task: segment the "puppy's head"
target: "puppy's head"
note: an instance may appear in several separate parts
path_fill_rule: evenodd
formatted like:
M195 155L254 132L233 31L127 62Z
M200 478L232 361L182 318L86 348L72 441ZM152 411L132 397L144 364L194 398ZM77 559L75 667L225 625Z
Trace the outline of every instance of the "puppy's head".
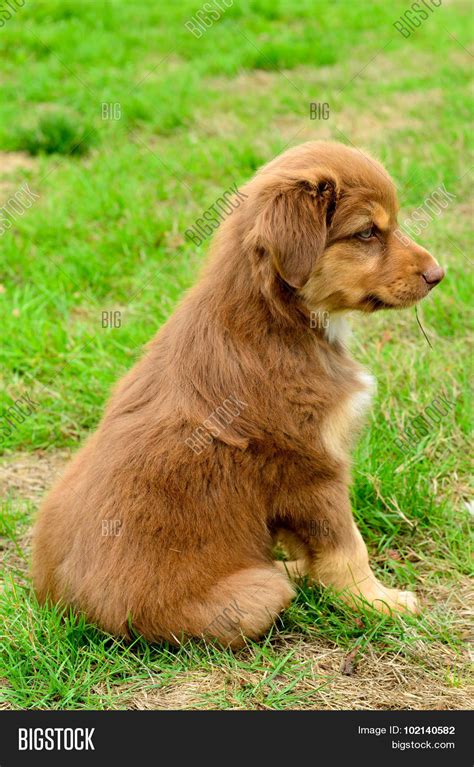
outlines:
M397 226L398 207L395 188L385 169L376 161L357 150L333 143L312 142L293 149L277 158L259 172L249 188L253 194L255 219L247 238L260 258L269 258L280 279L295 290L308 308L323 308L329 311L353 310L374 311L379 309L408 307L420 300L444 277L444 271L425 249L400 232Z

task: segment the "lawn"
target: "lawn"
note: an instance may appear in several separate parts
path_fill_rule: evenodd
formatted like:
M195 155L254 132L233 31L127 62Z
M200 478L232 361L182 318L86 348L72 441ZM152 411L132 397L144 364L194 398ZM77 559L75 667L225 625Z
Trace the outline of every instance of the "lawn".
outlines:
M464 708L470 706L467 642L470 582L469 393L472 199L471 195L471 3L457 0L440 5L406 38L393 25L409 6L403 2L276 0L237 0L199 37L184 26L199 11L199 2L29 1L0 26L0 318L2 330L0 412L1 536L0 648L1 708L119 708ZM306 584L266 639L235 653L192 642L180 648L122 643L76 618L36 604L28 573L31 522L41 497L72 452L98 422L112 385L133 363L197 275L210 241L195 246L184 234L223 191L248 179L257 168L287 147L314 138L329 138L369 150L386 164L399 190L402 221L411 217L439 186L449 191L449 205L426 219L417 239L448 269L446 278L417 311L428 342L413 311L354 317L353 355L377 377L379 391L354 456L353 509L378 573L386 583L417 590L425 607L420 617L393 618L351 611L331 595ZM423 434L412 425L442 395L452 403L446 415L432 420ZM311 104L327 104L319 119L311 119Z

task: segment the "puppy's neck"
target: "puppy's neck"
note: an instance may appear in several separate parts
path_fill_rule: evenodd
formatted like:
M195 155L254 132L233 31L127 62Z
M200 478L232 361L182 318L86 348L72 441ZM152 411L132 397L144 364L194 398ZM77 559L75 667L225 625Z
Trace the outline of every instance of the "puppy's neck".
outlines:
M346 312L330 313L328 312L326 327L324 329L324 336L328 343L332 345L338 344L344 347L346 347L352 334L352 329Z

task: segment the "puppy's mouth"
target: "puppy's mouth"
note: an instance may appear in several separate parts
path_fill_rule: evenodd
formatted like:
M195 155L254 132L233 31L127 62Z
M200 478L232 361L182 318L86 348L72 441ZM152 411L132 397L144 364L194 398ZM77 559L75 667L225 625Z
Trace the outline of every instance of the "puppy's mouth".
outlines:
M386 309L392 309L399 310L411 307L417 303L425 297L427 293L423 295L409 295L402 298L396 298L394 303L386 301L373 294L367 294L362 301L362 311L371 312Z
M397 305L386 302L377 297L375 294L368 294L363 301L365 311L376 311L384 309L399 308Z

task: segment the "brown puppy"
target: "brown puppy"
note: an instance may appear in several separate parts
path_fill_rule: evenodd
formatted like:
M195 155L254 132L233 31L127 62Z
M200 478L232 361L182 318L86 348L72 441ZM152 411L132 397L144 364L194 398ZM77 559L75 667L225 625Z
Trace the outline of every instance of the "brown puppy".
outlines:
M295 593L287 575L307 574L321 584L334 587L349 601L364 598L381 610L417 610L414 594L384 587L371 572L365 545L353 519L348 495L350 438L370 398L372 378L348 356L343 340L343 312L410 307L443 278L443 271L426 250L396 233L397 200L393 182L380 164L362 153L338 144L312 142L289 150L262 169L245 188L246 201L219 227L206 273L150 344L146 355L117 386L97 432L88 440L42 506L34 532L33 575L38 597L71 606L110 632L126 636L131 626L151 641L164 638L178 643L189 636L205 636L237 647L244 636L259 638ZM286 568L272 560L272 535L280 529L295 559Z

